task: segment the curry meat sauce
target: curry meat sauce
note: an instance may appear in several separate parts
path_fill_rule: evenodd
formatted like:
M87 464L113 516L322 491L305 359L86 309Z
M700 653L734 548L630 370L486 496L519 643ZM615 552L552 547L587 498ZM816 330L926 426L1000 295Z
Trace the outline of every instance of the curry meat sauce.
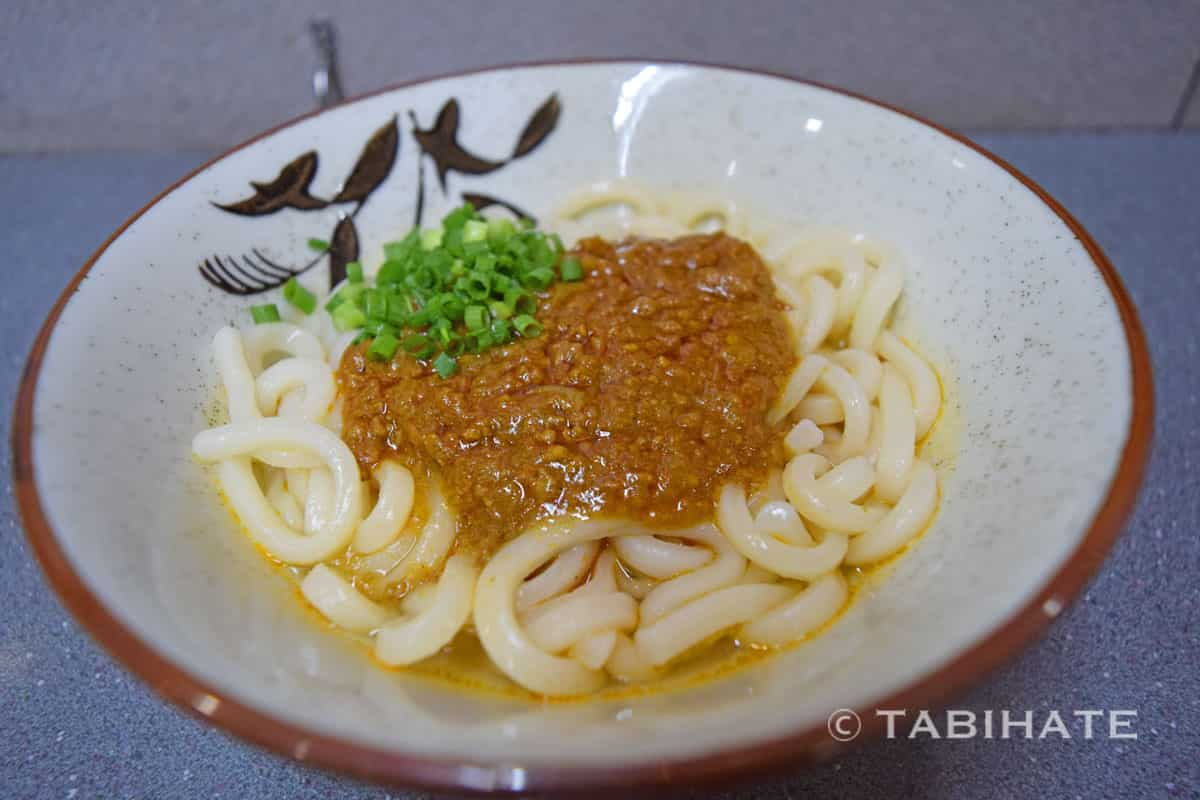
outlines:
M768 426L765 417L797 359L769 271L750 245L721 233L668 240L582 241L574 251L584 266L584 281L557 284L539 298L538 316L545 333L460 359L458 373L443 380L425 364L400 354L388 364L368 360L363 344L346 351L337 374L344 401L343 436L366 473L382 459L395 458L420 475L436 475L459 522L456 550L486 557L533 522L562 514L620 516L671 529L711 519L716 493L729 480L755 486L784 459L781 426Z

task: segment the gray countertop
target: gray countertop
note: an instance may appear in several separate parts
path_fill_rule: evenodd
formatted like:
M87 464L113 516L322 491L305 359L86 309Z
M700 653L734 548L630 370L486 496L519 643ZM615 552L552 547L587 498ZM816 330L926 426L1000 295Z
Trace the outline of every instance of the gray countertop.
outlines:
M870 743L834 763L711 796L757 798L833 795L844 797L1200 797L1200 351L1200 136L1193 134L981 135L976 138L1040 182L1075 214L1106 250L1138 304L1152 350L1157 398L1157 434L1144 489L1129 525L1100 574L1045 638L957 702L958 709L1033 710L1037 717L1086 709L1135 709L1137 740L916 739ZM175 710L113 663L73 622L47 587L25 543L8 485L0 510L0 798L409 798L417 795L376 787L293 763L236 741ZM0 295L0 392L9 409L21 367L40 322L72 274L119 223L165 186L205 158L193 153L122 153L0 158L3 213L0 217L0 269L12 283Z

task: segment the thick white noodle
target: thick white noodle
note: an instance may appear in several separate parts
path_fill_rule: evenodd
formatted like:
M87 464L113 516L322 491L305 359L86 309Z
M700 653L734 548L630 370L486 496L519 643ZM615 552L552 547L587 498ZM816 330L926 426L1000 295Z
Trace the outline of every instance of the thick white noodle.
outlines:
M289 468L283 470L286 480L286 488L296 501L301 508L306 504L308 495L308 480L309 470L301 468Z
M841 402L834 396L818 392L810 392L799 404L797 411L802 421L809 421L818 426L829 425L842 422L844 418Z
M332 475L327 469L318 468L309 471L307 484L308 490L304 512L304 528L306 532L312 534L322 529L330 520L335 499L335 488Z
M569 656L590 669L599 670L607 663L616 645L618 633L615 629L592 634L582 639L570 648Z
M921 531L928 522L936 508L938 491L935 472L928 463L918 459L914 464L908 486L898 502L878 524L865 533L852 539L845 562L851 565L862 565L877 561L899 550Z
M805 324L807 317L808 302L805 294L786 276L777 274L773 277L778 296L789 308L784 312L792 337L793 348L803 353Z
M816 382L815 387L826 391L833 395L841 406L843 417L842 438L836 444L828 445L836 461L865 453L870 430L871 406L863 387L846 369L837 364L829 364Z
M916 425L912 399L908 384L897 370L889 364L884 373L880 395L878 421L879 444L876 462L876 474L875 493L877 498L889 504L895 504L907 486L909 476L915 457Z
M776 646L797 641L815 631L831 619L846 604L849 594L846 582L839 572L834 571L815 580L799 592L791 599L771 609L742 627L739 636L752 643Z
M813 540L795 509L785 499L766 503L754 514L754 526L761 533L777 537L785 542L801 545L812 545Z
M360 555L356 560L356 575L365 578L376 588L389 588L402 581L406 576L403 570L397 569L408 557L416 544L416 535L406 530L387 546L373 553Z
M247 422L262 418L253 372L245 350L242 334L236 329L226 326L218 331L213 340L214 357L221 379L226 391L230 422ZM256 454L257 459L272 466L281 467L320 467L320 460L307 451L285 448L265 448Z
M659 583L657 580L637 573L627 566L619 564L616 571L616 581L620 590L640 601L644 599Z
M300 505L292 494L287 491L286 485L285 471L268 467L269 473L266 483L265 495L286 524L295 529L300 530L304 528L304 513Z
M293 564L312 564L329 557L346 547L361 517L361 492L357 463L347 445L333 433L316 424L282 419L261 419L248 422L235 423L201 432L193 439L193 453L203 461L218 462L218 478L235 512L257 542L279 560ZM330 521L312 535L306 536L287 525L264 496L253 472L249 457L266 448L290 448L315 454L329 467L334 479L334 504Z
M609 658L616 643L617 628L593 632L571 645L568 655L592 669L601 669ZM598 594L612 593L620 591L616 578L617 571L616 554L610 546L601 555L597 560L587 585L588 591ZM636 626L636 604L634 623Z
M688 537L708 544L716 553L715 559L704 567L659 584L643 598L640 609L642 626L651 623L696 598L712 591L735 583L745 571L746 561L714 525L702 525L687 531Z
M812 420L802 419L791 430L785 438L785 445L792 455L796 455L814 450L822 445L824 441L824 435L819 427ZM781 477L779 485L782 491Z
M539 566L563 550L583 542L601 540L628 523L617 520L586 520L528 530L507 543L496 552L484 568L477 585L473 616L478 637L494 664L510 678L529 690L550 696L564 696L590 693L605 683L604 673L587 667L577 661L547 653L535 644L519 623L515 605L516 592L522 581Z
M898 298L903 287L904 271L895 258L890 258L883 261L868 281L867 287L855 315L848 342L852 348L863 350L872 350L892 307Z
M249 368L256 374L262 371L267 356L273 353L282 353L296 357L323 360L325 356L325 351L317 337L296 325L284 321L254 325L243 333L246 361Z
M368 633L384 624L389 616L386 610L366 597L350 583L324 564L316 564L301 583L302 594L316 609L337 626L358 633Z
M612 652L605 666L610 675L622 682L635 682L652 680L662 673L645 657L630 637L622 633L617 633Z
M836 292L831 283L820 275L811 275L803 283L807 301L807 316L803 333L801 347L801 353L811 353L817 349L829 335L833 327L836 313Z
M569 593L546 601L523 615L522 622L527 634L538 647L549 653L560 653L585 638L595 633L618 630L632 630L638 623L637 601L621 591L597 592L589 590L586 584Z
M588 541L567 549L558 555L545 569L522 583L517 593L516 606L519 611L524 611L552 597L568 592L580 583L588 573L592 566L600 547L598 542Z
M377 630L374 655L387 665L408 665L428 657L445 647L462 628L470 616L478 573L470 556L457 554L447 559L431 602L416 615L387 623Z
M854 502L869 492L875 482L875 469L868 457L858 456L844 461L836 465L818 479L818 485L823 492L849 502Z
M620 180L596 182L573 193L556 209L556 216L569 220L577 219L587 213L606 206L627 206L639 215L650 216L657 213L657 203L650 195L632 184Z
M818 454L805 454L793 458L784 470L784 487L789 500L803 518L826 530L854 534L869 530L880 520L880 514L857 505L837 493L820 486L817 479L817 473L827 470L830 462Z
M941 405L941 391L937 377L932 368L897 336L890 331L883 331L878 340L879 352L886 360L896 366L906 378L912 393L916 418L916 433L918 440L926 435L936 419Z
M261 373L256 380L258 403L263 415L272 415L279 409L279 415L314 422L322 420L330 410L336 393L336 385L332 370L324 361L305 358L291 357L278 361ZM300 402L287 414L279 407L281 398L286 394L300 392Z
M665 541L651 534L614 537L611 542L622 562L632 567L643 574L656 579L665 580L700 567L712 560L712 552L706 548Z
M214 359L222 382L225 388L229 418L233 422L249 421L261 417L253 374L247 362L241 336L235 328L226 326L221 328L214 337L213 345Z
M879 359L874 353L850 348L830 353L830 359L845 368L861 386L869 401L874 402L877 397L882 377L882 366Z
M660 666L694 646L727 629L753 619L790 598L794 591L785 586L774 584L741 584L717 590L693 601L650 624L639 627L633 638L638 649L650 664Z
M428 498L430 515L417 539L415 546L409 551L404 560L392 569L385 578L386 583L391 584L399 581L420 570L435 570L447 556L457 534L457 521L449 507L443 499L440 488L435 484L430 487Z
M743 584L762 583L774 583L782 579L779 575L756 564L750 563L737 583Z
M779 398L769 411L767 417L768 424L774 425L783 420L800 403L820 377L830 362L820 355L812 354L805 357L790 375Z
M788 543L760 530L751 516L742 487L730 484L723 487L718 501L717 512L718 523L728 539L741 554L754 563L777 574L794 579L811 580L836 568L844 558L848 547L847 535L831 531L817 544L809 545Z
M847 243L838 245L823 246L812 242L807 249L798 244L791 248L793 255L783 266L784 273L795 278L821 273L837 275L836 305L830 334L835 335L842 333L850 324L866 287L867 277L867 265L862 253Z
M427 583L414 588L405 595L400 602L401 611L408 616L417 615L432 607L436 598L437 584Z
M786 496L783 490L782 479L782 470L772 469L768 474L767 480L751 498L749 504L752 511L757 513L760 508L769 503L782 501L786 503Z
M359 525L352 543L352 550L361 553L373 553L385 547L396 539L406 524L413 508L415 492L414 482L411 472L402 465L386 459L377 466L374 473L379 485L378 495L374 508Z

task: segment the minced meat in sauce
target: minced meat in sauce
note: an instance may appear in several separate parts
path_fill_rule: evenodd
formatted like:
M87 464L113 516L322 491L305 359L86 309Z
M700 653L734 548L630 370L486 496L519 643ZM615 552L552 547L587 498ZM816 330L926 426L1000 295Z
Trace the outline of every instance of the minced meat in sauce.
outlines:
M594 237L582 241L574 251L585 268L582 282L557 284L541 296L537 316L545 329L542 335L460 358L458 373L445 380L421 362L402 355L385 364L367 359L364 345L348 349L337 373L344 400L342 434L366 472L382 459L396 458L420 475L436 475L458 517L457 549L485 557L536 520L562 515L622 517L673 529L711 519L716 492L728 481L757 486L770 468L783 465L782 429L765 420L797 357L767 268L749 244L719 233L668 240L630 239L616 244Z

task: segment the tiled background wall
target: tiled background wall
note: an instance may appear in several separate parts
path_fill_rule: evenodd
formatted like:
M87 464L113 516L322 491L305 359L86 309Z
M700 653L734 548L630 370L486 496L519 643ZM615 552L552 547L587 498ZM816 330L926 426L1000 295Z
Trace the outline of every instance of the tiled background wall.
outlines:
M959 0L854 0L826 3L779 0L436 0L266 0L262 2L119 0L8 0L0 10L0 151L223 146L312 107L310 76L317 59L305 22L327 16L337 24L343 81L351 94L422 75L498 63L568 56L650 56L706 60L775 70L846 86L910 108L947 124L967 128L1162 128L1180 114L1187 125L1200 127L1200 100L1180 106L1200 54L1200 0Z

